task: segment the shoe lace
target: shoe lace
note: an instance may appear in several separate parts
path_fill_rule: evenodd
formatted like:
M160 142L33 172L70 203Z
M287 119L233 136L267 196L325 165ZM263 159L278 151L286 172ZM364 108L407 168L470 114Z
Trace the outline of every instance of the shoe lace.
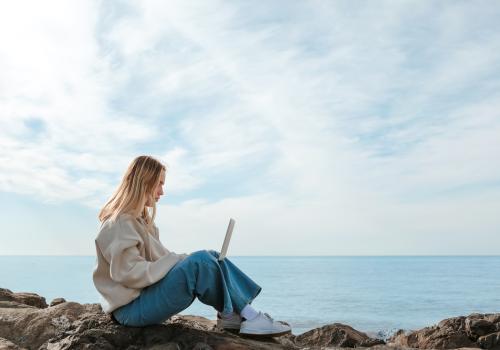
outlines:
M288 327L290 326L287 322L279 321L275 321L274 318L271 317L268 313L264 313L265 316L274 323L275 322L279 323L280 324Z
M264 314L267 318L273 322L274 322L274 320L268 313L264 313Z

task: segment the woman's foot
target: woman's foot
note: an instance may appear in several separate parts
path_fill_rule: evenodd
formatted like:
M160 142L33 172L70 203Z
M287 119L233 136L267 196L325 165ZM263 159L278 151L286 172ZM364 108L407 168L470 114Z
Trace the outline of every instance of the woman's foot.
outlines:
M269 314L265 313L259 312L255 318L241 322L240 331L240 335L250 336L255 337L275 337L285 335L291 333L291 327L284 322L280 321L275 321Z
M242 322L242 319L240 315L234 312L229 315L225 315L223 316L219 311L217 314L217 329L221 330L236 331L236 332L240 330L240 326Z

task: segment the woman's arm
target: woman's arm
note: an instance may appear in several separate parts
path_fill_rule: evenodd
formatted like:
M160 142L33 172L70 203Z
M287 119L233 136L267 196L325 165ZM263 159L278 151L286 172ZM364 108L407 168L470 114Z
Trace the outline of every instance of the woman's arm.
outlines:
M138 246L142 241L141 237L131 222L123 221L119 221L116 230L114 227L109 245L100 248L103 255L110 265L110 275L113 280L130 288L143 288L152 284L163 278L172 267L185 256L171 252L152 262L147 260L141 256Z

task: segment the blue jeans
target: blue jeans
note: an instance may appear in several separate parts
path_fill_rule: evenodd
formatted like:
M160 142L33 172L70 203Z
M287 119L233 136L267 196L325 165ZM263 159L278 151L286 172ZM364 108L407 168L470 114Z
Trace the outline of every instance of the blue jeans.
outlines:
M193 253L178 263L159 281L141 290L140 295L129 303L113 311L114 318L121 324L127 326L139 327L161 323L176 314L189 307L196 297L203 303L212 306L221 313L239 312L261 292L261 288L226 258L222 261L218 261L219 252L203 250Z

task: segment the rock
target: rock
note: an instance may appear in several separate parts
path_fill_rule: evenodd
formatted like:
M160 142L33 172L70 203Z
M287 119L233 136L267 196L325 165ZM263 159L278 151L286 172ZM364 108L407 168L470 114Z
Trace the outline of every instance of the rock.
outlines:
M480 347L484 349L500 349L500 332L496 332L480 337L479 338L477 342Z
M29 306L16 308L10 307L4 308L0 307L0 337L20 348L46 350L83 349L170 349L174 350L181 349L215 350L232 349L296 349L296 347L283 346L278 339L271 338L264 341L245 339L227 332L215 331L215 321L193 316L176 316L163 324L140 328L122 326L113 321L107 314L103 313L99 304L82 304L71 302L66 302L47 308L41 309Z
M450 332L449 330L440 328L436 326L437 327L427 327L419 331L413 332L408 335L401 334L392 338L388 343L395 343L396 345L403 346L428 349L445 349L465 347L473 347L474 343L469 339L465 333Z
M410 350L414 348L412 348L404 347L392 345L391 346L387 345L375 345L375 346L368 348L371 350ZM344 348L340 348L334 347L336 348L330 347L326 348L321 348L321 350L327 350L342 349Z
M496 323L498 325L500 322L500 313L496 313L498 314L486 314L484 318L493 323ZM498 330L500 330L499 328Z
M101 311L97 304L89 304L81 305L77 303L65 303L49 308L42 309L34 308L4 308L0 309L0 337L4 337L19 346L29 348L37 348L56 335L64 332L70 328L73 322L86 315L90 315Z
M481 336L491 333L495 332L496 330L495 324L491 322L486 319L473 319L467 318L465 324L465 330L470 339L477 340Z
M349 326L338 323L327 325L320 328L314 329L296 337L295 339L296 343L302 345L313 344L316 346L321 346L325 347L332 346L353 348L356 347L368 347L385 344L384 340L371 338L364 333L360 332Z
M169 318L169 323L174 324L181 324L195 329L207 331L214 330L216 323L215 321L209 320L203 317L188 315L176 315Z
M0 308L36 308L36 307L20 303L13 301L0 301Z
M479 348L492 349L500 345L499 339L500 323L500 314L479 314L475 313L466 317L464 316L456 317L443 320L434 326L411 332L398 331L389 341L390 344L425 349L445 349L468 348Z
M49 306L51 307L65 302L67 301L63 298L56 298L52 300Z
M82 304L64 301L61 297L51 301L51 307L43 307L46 299L33 293L14 293L7 289L0 289L0 350L54 350L79 349L170 350L192 349L203 350L238 350L259 349L263 350L280 349L303 350L336 349L355 347L369 347L374 350L395 350L413 348L475 348L500 349L500 314L476 314L443 320L437 325L413 332L398 331L390 340L391 344L385 345L383 340L373 338L346 325L337 323L318 328L297 336L291 334L286 336L256 340L217 330L214 321L201 317L178 315L159 325L144 327L125 327L112 320L109 315L105 314L99 304Z
M0 350L24 350L13 343L6 339L2 338L0 338Z
M157 345L151 346L153 347L148 348L148 350L181 350L178 344L174 343L167 343L165 344Z
M27 305L33 306L39 308L46 308L47 306L45 298L38 295L34 293L14 293L8 289L0 288L0 301L12 301Z
M213 350L213 348L209 345L205 343L199 342L200 343L196 343L194 347L191 349L196 350Z

